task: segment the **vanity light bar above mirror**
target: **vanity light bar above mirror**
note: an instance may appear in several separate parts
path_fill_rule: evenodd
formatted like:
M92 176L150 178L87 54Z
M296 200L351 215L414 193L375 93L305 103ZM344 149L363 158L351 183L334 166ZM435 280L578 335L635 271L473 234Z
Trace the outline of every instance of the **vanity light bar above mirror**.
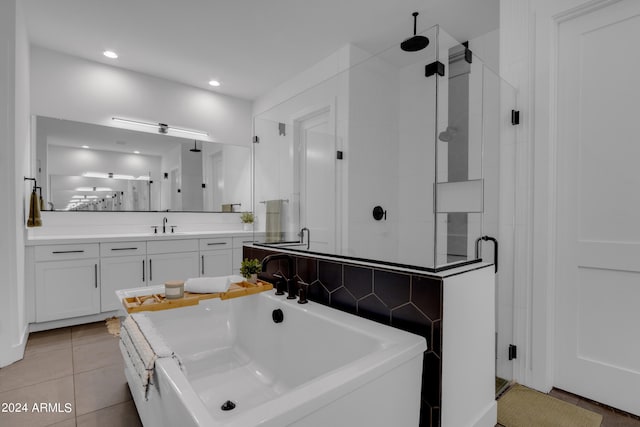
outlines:
M208 133L201 131L186 129L172 126L162 123L156 123L133 120L115 117L112 117L112 120L118 122L127 124L131 124L153 128L157 129L159 133L165 134L172 131L190 134L204 137L208 137Z
M109 173L97 172L86 172L81 175L88 178L102 178L132 180L138 180L149 181L151 177L143 175L136 177L132 175L126 175ZM91 191L89 190L76 190L79 191Z

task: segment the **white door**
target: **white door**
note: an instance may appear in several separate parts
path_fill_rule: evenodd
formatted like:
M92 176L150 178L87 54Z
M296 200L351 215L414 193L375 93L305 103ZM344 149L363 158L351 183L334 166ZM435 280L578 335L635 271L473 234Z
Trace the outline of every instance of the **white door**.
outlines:
M640 38L640 0L622 0L571 18L559 25L558 40L558 96L557 209L555 386L635 414L640 415L640 123L638 104L640 100L640 56L637 45Z
M296 122L297 141L298 145L300 200L300 225L309 229L310 241L309 250L328 253L335 253L336 227L336 216L335 212L336 198L335 164L336 158L335 137L330 130L329 109Z

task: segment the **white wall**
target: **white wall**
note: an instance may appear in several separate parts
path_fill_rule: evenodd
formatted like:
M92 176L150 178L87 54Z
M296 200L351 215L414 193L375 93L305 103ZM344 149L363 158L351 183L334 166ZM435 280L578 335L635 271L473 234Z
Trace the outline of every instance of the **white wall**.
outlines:
M2 288L3 296L0 300L0 368L22 358L27 335L27 326L25 308L24 241L25 209L26 199L32 185L23 181L23 176L32 176L29 166L32 152L29 142L29 48L22 10L18 1L8 0L0 3L0 40L4 41L0 46L0 193L6 195L6 203L0 204L0 269L3 273Z
M251 138L251 102L244 100L134 72L48 50L34 45L31 56L32 114L110 126L114 126L112 116L154 122L160 122L179 127L209 132L209 137L200 139L239 145L249 145ZM139 128L138 130L155 133L154 129Z
M381 260L398 260L398 231L400 212L398 196L399 182L398 176L399 136L398 111L400 99L398 69L382 59L374 57L351 68L349 74L348 98L349 102L348 127L348 137L345 145L346 151L348 186L348 231L345 255ZM386 220L376 221L372 215L373 208L379 205L388 212Z
M493 31L469 40L469 49L488 67L495 73L498 73L500 65L500 52L499 48L500 42L500 28Z
M322 82L329 79L346 70L352 65L353 57L353 45L345 45L345 46L315 64L308 69L294 76L289 79L254 101L253 106L253 115L257 116L317 85Z

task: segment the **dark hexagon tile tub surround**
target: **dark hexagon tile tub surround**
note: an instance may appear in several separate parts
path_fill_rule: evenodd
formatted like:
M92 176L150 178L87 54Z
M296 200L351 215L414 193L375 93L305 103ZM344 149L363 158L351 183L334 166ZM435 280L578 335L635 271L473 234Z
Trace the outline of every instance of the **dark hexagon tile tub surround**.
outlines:
M378 268L350 264L347 259L343 262L328 261L310 256L294 256L297 279L309 284L308 293L309 300L366 318L424 336L427 340L428 349L424 356L421 400L422 404L420 426L440 427L442 312L442 281L438 278L424 274L413 274L394 272L382 265ZM243 250L243 257L263 259L266 255L280 252L245 246Z
M343 277L342 276L343 264L332 262L319 260L318 265L318 278L328 291L331 292L337 289L342 286Z
M442 318L442 281L431 277L423 277L415 275L412 276L411 297L412 303L429 318L434 321Z
M297 279L305 283L310 284L318 279L317 270L317 266L318 262L315 258L301 257L295 257L296 263L296 273Z
M430 350L433 346L432 325L431 321L410 302L391 311L391 326L424 336L427 338L427 345Z
M331 306L338 309L342 311L348 312L352 314L357 314L357 301L355 297L349 292L347 288L343 286L339 288L335 291L331 293Z
M373 271L371 268L367 268L349 265L344 265L344 285L356 299L360 299L372 293L373 291Z
M373 284L375 294L390 308L394 308L409 302L410 298L410 281L411 275L381 270L375 270Z
M330 305L330 295L326 288L319 281L315 281L308 286L307 294L307 298L312 301L325 305Z
M372 294L358 301L357 314L362 317L384 324L389 325L390 311L388 307L374 294Z

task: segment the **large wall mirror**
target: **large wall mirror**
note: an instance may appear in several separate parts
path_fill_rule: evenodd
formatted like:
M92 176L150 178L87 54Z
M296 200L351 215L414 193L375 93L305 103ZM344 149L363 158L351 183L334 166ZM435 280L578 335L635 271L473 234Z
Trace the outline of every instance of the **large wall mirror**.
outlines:
M198 212L235 212L251 210L251 147L208 142L165 135L140 132L118 128L38 116L34 118L38 183L41 187L46 210L65 211L175 211Z

